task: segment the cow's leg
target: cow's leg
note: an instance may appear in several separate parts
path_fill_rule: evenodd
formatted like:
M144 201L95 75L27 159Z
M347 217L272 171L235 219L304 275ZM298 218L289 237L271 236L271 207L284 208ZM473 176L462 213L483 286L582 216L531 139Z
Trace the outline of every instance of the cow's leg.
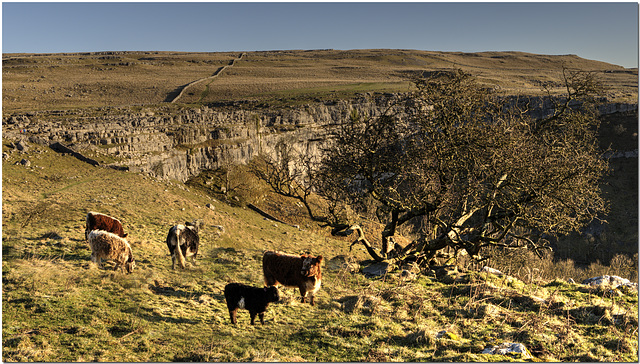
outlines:
M97 268L102 268L102 258L98 258L95 254L92 253L91 260L99 267Z
M265 273L264 276L265 285L269 287L269 286L273 286L276 285L277 282L275 278L270 275Z
M259 317L262 325L264 325L264 312L260 313L259 312Z
M315 297L313 293L310 296L310 303L313 307L315 304L314 300L315 298Z
M255 320L256 316L257 313L254 311L250 311L251 325L254 325Z
M234 324L234 326L237 322L237 316L236 318L237 311L238 309L236 308L234 309L229 309L230 317L232 324Z
M176 259L175 256L175 251L172 255L172 269L175 270L175 263Z
M300 285L299 288L301 295L301 303L305 303L306 299L306 287L304 285Z

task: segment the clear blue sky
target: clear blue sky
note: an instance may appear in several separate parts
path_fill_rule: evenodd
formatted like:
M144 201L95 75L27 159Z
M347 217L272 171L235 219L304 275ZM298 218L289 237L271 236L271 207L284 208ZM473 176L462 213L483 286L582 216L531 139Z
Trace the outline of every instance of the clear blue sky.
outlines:
M474 52L481 51L519 51L543 54L576 54L581 57L631 67L638 67L638 3L632 2L508 3L498 2L490 3L354 2L350 3L334 2L317 3L301 2L226 2L170 2L42 3L2 2L2 53L30 52L36 53L122 50L181 51L249 51L295 49L356 49L379 48Z

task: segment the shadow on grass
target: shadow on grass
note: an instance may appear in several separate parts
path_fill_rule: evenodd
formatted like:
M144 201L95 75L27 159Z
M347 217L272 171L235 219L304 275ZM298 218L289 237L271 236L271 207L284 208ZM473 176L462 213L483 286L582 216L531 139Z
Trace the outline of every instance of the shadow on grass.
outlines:
M169 297L190 298L194 296L194 292L189 292L172 287L168 286L163 286L149 285L150 290L156 294L163 295Z

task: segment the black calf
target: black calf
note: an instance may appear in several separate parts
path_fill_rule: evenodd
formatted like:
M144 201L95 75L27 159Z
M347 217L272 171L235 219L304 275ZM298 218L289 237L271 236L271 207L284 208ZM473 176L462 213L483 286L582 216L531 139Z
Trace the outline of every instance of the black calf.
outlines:
M225 286L224 293L232 324L238 323L236 316L238 308L246 309L249 311L252 325L254 325L256 315L259 315L260 321L264 326L264 315L269 303L280 301L279 290L275 287L259 288L253 287L238 283L230 283Z

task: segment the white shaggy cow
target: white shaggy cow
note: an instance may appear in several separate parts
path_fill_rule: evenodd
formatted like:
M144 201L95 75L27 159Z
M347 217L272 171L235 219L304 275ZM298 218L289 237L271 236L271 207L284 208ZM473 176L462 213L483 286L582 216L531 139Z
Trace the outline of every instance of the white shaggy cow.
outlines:
M94 230L89 233L88 239L89 245L92 251L91 258L92 262L97 263L100 267L103 259L112 260L116 263L114 270L120 267L122 271L130 274L135 266L135 261L133 257L131 248L126 239L122 238L115 234L101 230Z

